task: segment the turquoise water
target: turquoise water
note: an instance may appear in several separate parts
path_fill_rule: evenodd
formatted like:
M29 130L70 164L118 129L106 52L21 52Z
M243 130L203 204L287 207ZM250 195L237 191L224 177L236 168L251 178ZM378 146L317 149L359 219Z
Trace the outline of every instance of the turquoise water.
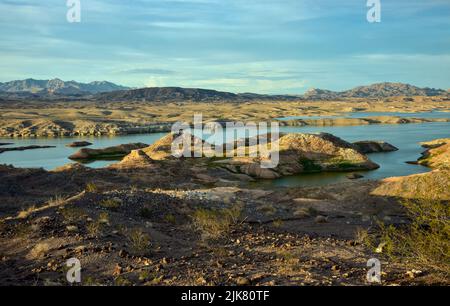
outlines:
M430 112L405 113L401 112L358 112L346 113L339 115L322 116L318 115L314 116L292 116L288 117L276 118L281 121L301 119L309 119L313 120L320 119L346 118L361 118L383 116L394 116L398 117L419 118L439 119L442 118L450 118L450 112L445 112L434 111Z
M378 153L367 154L370 159L380 165L379 169L371 171L359 172L355 172L361 174L367 179L378 179L395 176L401 176L427 172L431 170L429 168L417 165L413 165L405 163L407 161L416 161L425 149L420 146L419 142L428 141L439 138L450 138L450 122L437 122L435 123L407 124L385 125L345 126L325 127L283 127L279 129L285 132L302 132L306 133L325 132L330 133L343 139L350 142L365 140L379 140L386 141L400 149L394 152ZM301 175L277 179L267 184L278 186L299 186L318 185L338 182L347 181L347 173L319 173L315 174Z
M75 141L88 141L94 144L87 148L100 148L118 145L128 143L133 143L140 142L150 144L163 137L167 133L156 133L152 134L147 134L129 135L110 137L81 137L49 138L13 138L0 138L0 143L13 143L13 145L1 146L2 148L33 145L47 145L56 146L56 148L40 149L21 151L9 151L0 154L0 164L11 164L17 167L31 168L36 167L41 167L45 169L50 170L68 163L75 162L67 158L81 148L67 148L65 145ZM106 166L117 161L94 161L86 166L97 168Z
M425 167L416 165L406 164L405 161L415 161L424 150L419 144L419 142L442 138L450 137L450 122L437 122L433 123L381 125L347 126L321 127L280 127L280 132L309 133L325 132L330 133L350 142L365 140L381 140L386 141L399 148L396 152L369 154L369 158L380 165L380 169L366 172L360 172L366 179L378 179L387 177L408 175L430 171ZM127 143L141 142L150 144L164 136L165 133L149 134L132 135L109 137L46 138L32 139L12 139L8 138L0 139L0 142L11 142L15 144L3 147L34 145L53 145L57 148L5 152L0 154L0 164L11 164L17 167L42 167L46 169L52 169L72 162L67 157L79 149L64 146L71 142L85 140L94 143L90 148L98 148ZM349 173L319 173L287 177L271 181L264 181L260 183L272 186L299 186L318 185L349 180L345 176ZM86 165L92 167L104 167L116 161L95 161Z

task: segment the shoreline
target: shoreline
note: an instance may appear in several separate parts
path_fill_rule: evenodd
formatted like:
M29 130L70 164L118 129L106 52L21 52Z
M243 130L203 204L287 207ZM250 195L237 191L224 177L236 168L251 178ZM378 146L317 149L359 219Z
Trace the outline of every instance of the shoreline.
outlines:
M435 123L446 122L450 122L450 118L418 118L410 117L388 116L378 116L374 117L354 118L337 117L335 118L308 119L276 120L281 127L326 127L339 126L344 127L372 125L386 125L409 124ZM137 135L161 133L170 133L172 123L163 122L165 123L157 123L150 126L134 127L129 130L123 128L118 132L111 131L105 132L95 131L91 133L82 133L70 131L59 134L44 135L31 133L21 134L16 133L8 135L0 134L0 139L17 139L54 138L72 138L95 137L115 137L133 135ZM110 122L105 125L114 123ZM225 130L226 127L222 125ZM250 121L244 122L244 124Z

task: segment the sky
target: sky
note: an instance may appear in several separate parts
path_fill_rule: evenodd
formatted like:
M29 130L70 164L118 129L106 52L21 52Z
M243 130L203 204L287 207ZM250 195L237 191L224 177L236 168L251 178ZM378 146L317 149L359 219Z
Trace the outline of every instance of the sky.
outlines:
M174 86L207 88L235 92L251 92L277 94L300 94L311 88L342 90L378 82L403 82L423 87L450 88L450 0L381 0L381 23L367 22L367 0L116 0L81 0L81 19L79 23L69 23L66 17L68 9L65 0L0 0L0 82L26 78L45 79L57 78L85 82L105 80L132 87Z

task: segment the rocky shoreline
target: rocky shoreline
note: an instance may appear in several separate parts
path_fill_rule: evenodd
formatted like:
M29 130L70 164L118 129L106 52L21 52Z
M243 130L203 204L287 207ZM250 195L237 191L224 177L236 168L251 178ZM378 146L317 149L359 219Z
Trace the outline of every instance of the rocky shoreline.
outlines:
M170 158L171 135L168 135L150 146L134 150L117 163L105 168L93 169L75 163L50 171L39 169L21 169L0 164L0 284L47 285L67 285L65 278L65 261L74 256L82 262L84 285L366 285L367 259L377 256L383 263L383 285L448 284L449 280L441 278L432 270L390 260L365 246L361 230L370 230L381 220L389 225L400 226L408 224L408 216L400 202L403 198L413 197L418 188L440 196L444 200L450 199L450 173L443 167L425 174L375 181L361 180L318 187L288 188L260 188L250 183L261 176L261 171L246 171L241 164L255 161L228 159L240 163L239 171L230 171L229 167L214 163L208 158ZM329 159L338 164L344 160L373 167L373 163L352 144L331 135L286 134L280 137L280 168L275 170L283 176L294 170L304 170L313 163L315 167L330 167ZM442 149L442 141L430 146Z

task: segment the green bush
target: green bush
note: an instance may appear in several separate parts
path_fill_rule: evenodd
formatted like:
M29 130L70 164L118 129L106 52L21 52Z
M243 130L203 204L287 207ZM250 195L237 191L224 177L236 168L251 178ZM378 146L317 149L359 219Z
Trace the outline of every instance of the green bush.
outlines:
M400 261L406 260L410 263L427 268L431 270L449 275L450 273L450 210L449 203L434 199L422 199L416 200L407 200L402 203L406 210L411 223L401 227L397 227L380 223L379 231L374 235L369 236L366 240L367 244L372 247L377 247L379 252L381 251L393 260Z
M200 231L205 238L217 238L222 235L230 231L231 226L238 223L242 213L242 205L235 205L229 208L217 209L198 209L194 212L192 216L193 224L196 229Z

